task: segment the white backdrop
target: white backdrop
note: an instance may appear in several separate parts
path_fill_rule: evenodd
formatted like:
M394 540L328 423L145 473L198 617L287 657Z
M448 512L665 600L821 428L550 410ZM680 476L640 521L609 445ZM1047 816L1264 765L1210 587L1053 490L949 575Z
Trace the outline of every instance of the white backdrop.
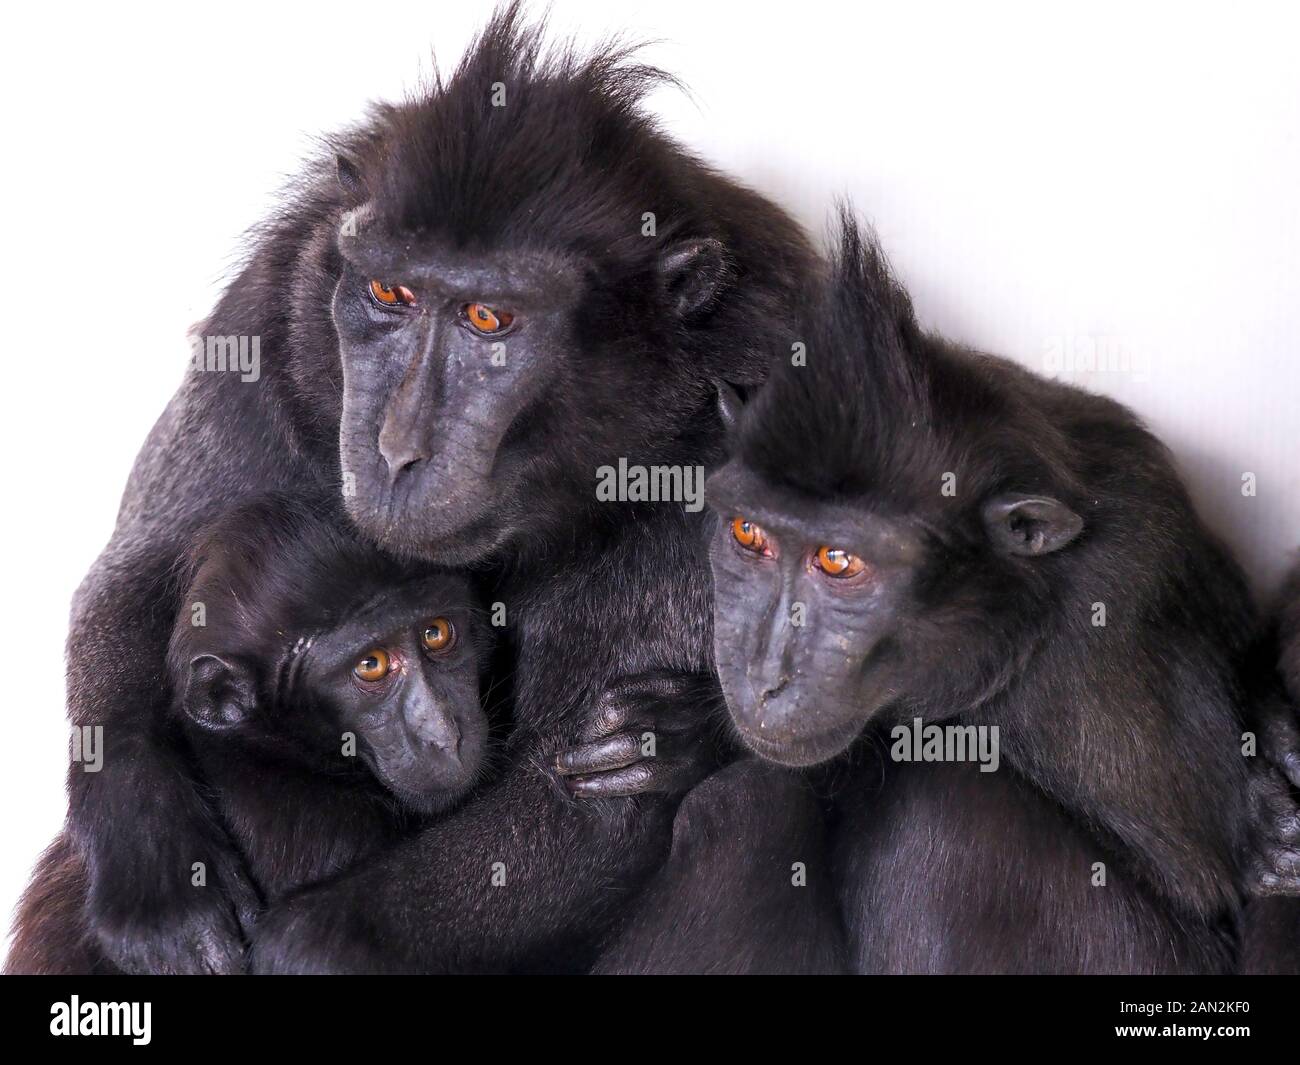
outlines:
M1300 541L1300 367L1300 67L1293 58L1298 28L1279 6L1092 5L884 3L705 4L698 0L555 0L552 26L590 40L615 31L662 40L646 54L683 77L693 96L662 92L652 101L676 136L787 206L820 235L833 197L848 194L877 228L926 325L1109 393L1136 407L1172 447L1211 523L1233 543L1264 594ZM4 145L0 320L8 375L0 395L0 431L10 473L2 538L5 754L1 783L0 912L7 915L38 852L62 821L65 739L61 655L70 595L108 536L132 457L184 371L186 328L206 313L248 227L318 133L355 119L369 98L398 98L428 66L431 47L450 65L491 4L222 3L10 5L0 50ZM1256 474L1258 495L1242 497L1242 474Z

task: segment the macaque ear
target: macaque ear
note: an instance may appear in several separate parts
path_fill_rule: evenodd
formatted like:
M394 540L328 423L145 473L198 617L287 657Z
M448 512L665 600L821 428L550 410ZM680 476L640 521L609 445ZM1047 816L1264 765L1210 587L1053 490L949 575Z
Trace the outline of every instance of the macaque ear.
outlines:
M679 316L688 317L706 308L721 288L727 273L726 257L722 244L714 239L699 239L679 242L665 251L660 261L660 272L669 298Z
M190 661L182 702L183 708L190 719L203 728L215 731L224 731L238 726L252 714L256 697L255 681L253 671L249 665L236 657L223 657L212 654L199 654Z
M744 406L744 399L734 386L724 381L718 381L718 412L726 433L730 434L734 431Z
M1083 519L1063 503L1053 498L1015 494L1006 494L990 500L983 507L982 516L992 542L999 551L1012 555L1035 557L1056 551L1072 542L1083 529Z
M359 168L352 160L342 154L337 154L336 159L336 171L338 184L343 191L352 196L358 196L365 192Z

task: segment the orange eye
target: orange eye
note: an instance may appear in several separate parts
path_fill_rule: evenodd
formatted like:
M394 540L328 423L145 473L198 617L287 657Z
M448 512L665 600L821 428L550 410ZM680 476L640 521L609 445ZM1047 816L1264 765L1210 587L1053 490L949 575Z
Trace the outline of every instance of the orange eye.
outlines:
M731 524L732 536L739 545L746 550L759 555L770 555L767 535L762 528L742 517L736 517Z
M443 617L437 617L426 625L421 634L422 643L426 650L437 653L447 650L453 645L455 637L455 631L449 620Z
M392 665L390 657L383 649L374 648L369 651L354 665L353 672L358 679L371 683L380 681L391 671Z
M413 305L415 301L415 294L408 288L401 285L390 286L379 280L371 280L369 284L370 292L374 300L384 306Z
M463 311L467 320L474 329L483 334L495 334L507 329L513 322L514 316L508 312L496 310L480 303L471 303L464 306Z
M866 570L866 563L859 557L840 549L823 546L816 552L815 565L830 577L844 579L858 575Z

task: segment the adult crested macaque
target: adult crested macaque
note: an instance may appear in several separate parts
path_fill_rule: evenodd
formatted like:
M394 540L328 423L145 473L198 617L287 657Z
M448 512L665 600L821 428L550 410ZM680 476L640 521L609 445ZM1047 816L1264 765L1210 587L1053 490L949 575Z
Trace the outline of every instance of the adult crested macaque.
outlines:
M1243 667L1256 620L1240 569L1199 520L1162 444L1117 403L924 334L876 247L845 218L833 281L808 301L806 366L784 365L737 418L732 459L708 479L707 497L722 519L711 550L716 599L715 648L721 683L736 729L755 754L790 767L833 763L848 781L836 798L833 862L853 968L863 972L1219 972L1231 969L1250 842ZM970 756L986 742L998 757L977 762Z
M393 555L480 569L505 628L515 712L501 777L448 815L349 873L272 905L252 937L256 971L419 971L583 968L668 849L676 798L711 765L710 708L721 705L712 671L705 516L677 504L597 500L600 467L627 464L693 468L717 458L723 434L714 399L718 381L749 387L763 380L774 344L788 342L791 287L816 261L800 229L778 208L699 162L656 128L640 101L663 77L615 47L585 57L566 47L549 51L512 5L495 17L453 74L408 103L379 107L361 128L337 140L337 157L312 166L257 238L246 265L198 332L208 338L260 337L257 381L197 362L147 442L130 480L114 536L74 601L68 681L73 723L103 726L104 770L70 775L70 835L89 863L87 925L110 959L130 972L234 971L243 965L241 923L222 893L189 890L192 856L232 850L207 821L182 760L156 725L166 710L164 656L182 591L168 577L194 530L241 500L270 489L341 501L362 535ZM140 795L168 816L139 815Z
M220 883L208 884L208 853L192 854L190 890L228 892L226 901L249 925L256 910L307 884L331 876L453 805L486 775L489 727L480 699L480 677L486 669L492 640L465 578L389 559L288 498L273 498L237 508L202 536L188 565L183 604L170 641L169 672L177 726L184 730L213 813L213 832L228 835L240 857L240 869L224 868ZM47 852L19 911L8 971L69 974L112 971L84 927L86 869L65 834Z

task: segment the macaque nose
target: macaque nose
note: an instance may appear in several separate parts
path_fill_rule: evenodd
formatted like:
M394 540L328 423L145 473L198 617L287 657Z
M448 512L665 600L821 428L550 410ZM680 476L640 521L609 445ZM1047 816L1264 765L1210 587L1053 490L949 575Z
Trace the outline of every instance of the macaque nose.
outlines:
M462 734L458 723L452 716L438 713L422 715L410 724L411 732L421 744L433 747L449 757L458 760Z
M392 420L386 420L378 439L379 450L387 465L390 475L390 479L395 481L402 471L421 461L431 458L428 449L408 432L395 428Z

